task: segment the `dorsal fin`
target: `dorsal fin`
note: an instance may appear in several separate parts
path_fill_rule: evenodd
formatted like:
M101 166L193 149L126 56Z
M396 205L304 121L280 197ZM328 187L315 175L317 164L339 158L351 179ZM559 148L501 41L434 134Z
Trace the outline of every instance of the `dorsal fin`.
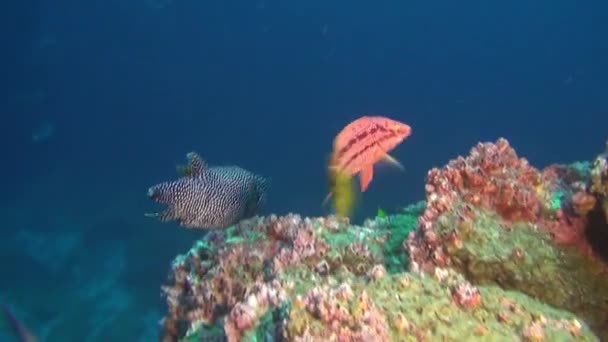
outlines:
M199 177L208 166L203 160L199 154L195 152L188 152L187 157L188 162L187 165L179 165L177 168L178 173L183 176L188 177Z

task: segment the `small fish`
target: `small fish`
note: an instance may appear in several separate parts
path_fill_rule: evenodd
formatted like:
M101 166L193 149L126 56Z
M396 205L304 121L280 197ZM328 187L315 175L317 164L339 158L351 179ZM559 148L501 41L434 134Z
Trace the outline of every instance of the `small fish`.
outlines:
M5 304L0 304L0 309L5 317L6 321L13 331L17 338L18 342L37 342L37 339L28 329L16 316L12 310Z
M223 166L209 167L195 151L187 154L188 163L186 166L178 167L178 171L182 177L176 180L162 183L149 188L148 195L153 200L168 206L165 212L146 214L146 216L155 217L162 221L177 220L181 226L188 228L211 229L222 229L235 224L244 219L255 216L265 202L269 185L269 180L236 166Z
M384 218L388 217L388 215L385 210L379 207L377 210L377 214L376 217L380 218Z
M330 168L334 168L351 176L359 174L361 191L365 192L373 177L373 165L384 160L402 169L404 168L399 162L387 153L393 149L411 134L411 128L406 124L382 116L364 116L347 125L335 138L334 142Z

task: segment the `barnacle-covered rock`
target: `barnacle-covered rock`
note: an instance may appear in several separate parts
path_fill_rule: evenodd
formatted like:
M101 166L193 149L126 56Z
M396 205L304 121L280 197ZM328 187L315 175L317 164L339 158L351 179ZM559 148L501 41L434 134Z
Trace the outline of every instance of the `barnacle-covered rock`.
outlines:
M284 328L285 336L289 341L405 341L512 340L518 337L524 339L529 332L525 329L536 324L545 341L567 340L598 341L584 323L571 314L550 307L519 293L505 291L495 286L477 288L471 285L460 275L448 269L438 269L438 274L434 276L423 276L408 273L392 274L370 283L360 278L348 277L338 281L325 280L316 284L307 282L309 287L303 294L297 292Z
M449 257L443 249L443 242L447 237L453 243L458 242L458 236L439 236L435 229L436 222L443 213L457 212L463 219L464 226L472 209L481 209L496 213L507 227L520 222L529 222L534 224L541 230L550 234L556 244L577 247L581 253L591 253L592 248L584 234L586 218L575 213L572 206L572 198L584 185L588 178L587 172L573 167L554 165L542 171L531 166L526 159L519 157L506 139L500 139L495 143L481 143L472 149L468 157L459 157L451 161L444 168L434 168L428 172L426 188L427 196L426 209L419 219L419 227L415 234L410 234L407 248L412 261L411 266L416 270L429 270L436 266L443 266L449 263ZM580 210L586 205L579 200Z
M501 340L538 332L548 340L575 338L581 341L597 341L585 323L572 314L549 307L522 294L507 292L495 286L476 286L451 269L437 268L434 274L426 276L395 269L390 257L393 250L385 246L391 235L385 228L398 229L393 219L368 221L365 226L354 226L337 217L303 219L295 214L281 217L272 216L245 221L224 231L213 231L200 241L186 254L175 259L168 284L163 288L167 298L167 309L162 332L164 341L252 341L257 340L288 341L343 341L460 340L477 337Z
M605 322L608 322L608 276L605 265L601 261L581 253L574 247L561 247L554 244L551 236L530 222L521 222L507 225L498 214L483 209L467 208L467 217L463 218L460 213L462 203L452 211L441 215L433 229L438 236L446 237L442 244L441 253L448 259L447 265L465 274L468 280L477 285L487 285L494 284L506 289L522 292L539 299L548 304L576 313L598 331L605 333Z
M221 328L231 340L239 340L245 333L257 326L262 318L286 305L284 275L288 272L303 272L320 279L336 273L345 272L359 276L380 278L383 272L385 259L383 245L388 235L387 231L361 226L350 226L346 220L334 217L310 219L291 214L283 217L272 216L246 220L226 230L212 231L196 244L187 254L177 257L173 264L168 284L162 288L167 298L168 313L164 321L164 336L169 340L195 334L201 326Z
M604 213L604 217L606 218L606 222L608 223L608 141L606 147L606 151L598 156L594 160L592 168L590 172L591 174L591 183L590 192L599 198L599 202Z
M525 293L553 306L574 312L586 320L603 337L608 338L608 266L602 253L608 246L607 236L589 239L598 229L595 206L596 195L588 191L592 177L587 163L577 163L570 165L552 165L541 171L532 167L525 159L519 157L505 139L500 139L495 143L481 143L472 149L468 157L460 157L449 162L447 166L429 171L427 183L427 207L420 217L417 231L410 234L404 246L409 252L411 270L432 273L436 267L452 267L463 273L475 285L495 284L507 289Z
M601 204L605 203L605 168L601 158L593 163L553 165L539 171L518 155L504 138L494 143L479 143L468 156L457 158L444 167L431 170L426 184L427 200L392 216L382 215L357 226L337 217L305 218L293 214L245 220L227 229L210 232L186 254L175 259L165 291L168 307L163 326L163 341L231 341L288 340L293 341L500 340L547 341L559 340L598 341L597 335L608 339L608 268L601 248L606 241L601 234L607 223Z

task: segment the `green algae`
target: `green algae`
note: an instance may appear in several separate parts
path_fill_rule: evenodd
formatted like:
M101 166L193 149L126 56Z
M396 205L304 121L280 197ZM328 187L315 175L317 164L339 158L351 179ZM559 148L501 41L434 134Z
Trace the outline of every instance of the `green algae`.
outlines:
M551 261L560 258L563 252L552 247L548 236L536 233L534 226L518 225L506 229L495 216L485 212L478 213L474 228L461 231L464 242L462 248L453 251L454 267L465 275L446 270L444 276L413 274L405 271L407 258L402 246L403 240L417 224L417 210L412 210L376 220L374 229L343 224L334 229L315 228L315 235L327 243L328 251L323 260L334 264L327 273L321 274L315 268L318 259L307 260L281 269L271 276L281 283L288 297L278 308L268 307L256 324L242 334L241 341L260 341L302 337L326 336L328 324L309 312L301 301L313 288L334 288L347 283L354 293L354 298L337 300L354 317L354 321L342 322L342 329L356 331L364 309L356 300L364 291L375 309L374 313L386 327L389 341L439 340L446 341L494 341L522 339L526 328L542 318L544 339L548 341L565 341L574 339L567 327L581 326L576 341L598 341L585 323L572 314L543 303L533 297L549 302L559 303L560 289L546 291L546 282L538 281L549 275L559 274L560 269L569 265L557 264ZM260 232L232 229L225 237L224 250L262 250L267 247L268 239ZM264 271L264 259L255 259L238 264L224 265L225 273L238 278L239 283L252 286ZM478 285L482 300L479 306L465 309L454 302L451 292L453 284L464 281L465 277ZM223 315L208 324L200 324L180 341L213 341L226 339ZM209 254L219 247L202 241L195 244L195 255ZM512 259L513 249L534 245L533 250L520 259ZM374 278L369 277L369 270L383 264L387 271L385 275ZM368 253L357 254L348 250L353 243L365 245ZM450 219L439 220L445 223L439 230L448 230ZM559 278L552 281L568 283L568 279ZM545 297L537 294L545 289ZM507 308L504 303L514 303ZM186 256L176 258L184 261Z
M460 248L452 246L447 250L454 268L465 275L468 280L477 285L497 285L508 290L515 290L531 296L553 306L576 313L604 338L608 338L608 327L604 326L608 319L608 284L605 266L598 260L583 254L574 247L557 247L550 236L532 223L516 223L508 226L494 213L476 209L472 228L458 234L463 243ZM447 213L438 220L437 233L446 233L452 229L452 224L456 218L455 213Z
M388 237L383 247L384 261L385 259L384 265L389 273L394 273L406 271L409 264L409 258L403 246L403 241L405 241L410 233L416 229L418 223L417 216L410 214L397 214L378 221L385 224L384 225L383 229L389 231Z
M275 335L276 331L280 331L282 322L289 312L290 310L290 302L287 301L277 308L267 310L265 314L260 319L257 325L252 329L245 332L239 341L246 342L257 342L268 341L270 337Z
M573 326L582 325L577 341L598 341L592 332L572 314L552 307L523 294L504 290L496 286L480 287L482 304L475 308L460 308L452 299L447 285L429 276L423 277L414 274L405 273L390 275L371 282L355 277L351 277L349 283L354 295L350 300L336 299L339 306L346 308L353 316L357 315L359 297L364 291L378 311L388 327L389 340L394 341L416 341L423 337L427 340L456 341L495 341L520 339L526 327L533 323L536 318L550 322L545 325L544 333L547 341L558 341L573 340L571 333L565 327L567 322ZM302 305L293 305L286 328L287 339L306 336L320 339L328 329L327 325L312 314ZM309 289L316 287L335 288L335 282L328 278L312 283L305 279L297 279L308 284ZM302 296L305 292L305 286L301 286L289 296ZM345 329L356 330L358 326L345 323Z
M550 196L549 195L548 206L548 210L553 213L557 212L558 210L562 208L562 204L567 195L565 191L561 190L557 190L557 191L552 192Z

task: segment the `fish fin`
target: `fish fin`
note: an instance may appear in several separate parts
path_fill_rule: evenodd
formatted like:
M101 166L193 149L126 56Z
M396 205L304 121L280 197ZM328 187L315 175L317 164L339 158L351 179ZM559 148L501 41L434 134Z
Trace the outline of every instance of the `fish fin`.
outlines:
M36 336L32 334L22 321L19 320L11 309L5 304L1 304L0 308L4 315L8 324L13 331L19 342L37 342L38 340Z
M322 203L322 206L326 206L328 202L331 198L333 194L331 193L333 192L329 192L324 199Z
M165 222L177 219L177 217L173 211L174 210L170 209L170 208L162 212L152 213L144 213L144 217L146 217L156 219L162 222Z
M393 157L386 153L384 157L384 160L397 167L401 170L404 171L405 169L403 165L397 160Z
M256 181L258 197L258 201L257 204L258 208L260 208L266 204L269 190L270 190L272 180L270 178L266 178L261 176L256 176Z
M360 177L360 184L361 192L365 192L371 181L373 177L373 165L369 165L361 170Z
M189 152L187 155L187 165L181 165L177 166L177 170L180 175L186 177L197 177L201 176L204 170L208 168L207 164L204 161L198 153L194 152Z
M187 155L188 163L188 167L190 172L190 176L195 177L200 176L202 173L207 167L207 165L198 153L194 152L189 152Z

